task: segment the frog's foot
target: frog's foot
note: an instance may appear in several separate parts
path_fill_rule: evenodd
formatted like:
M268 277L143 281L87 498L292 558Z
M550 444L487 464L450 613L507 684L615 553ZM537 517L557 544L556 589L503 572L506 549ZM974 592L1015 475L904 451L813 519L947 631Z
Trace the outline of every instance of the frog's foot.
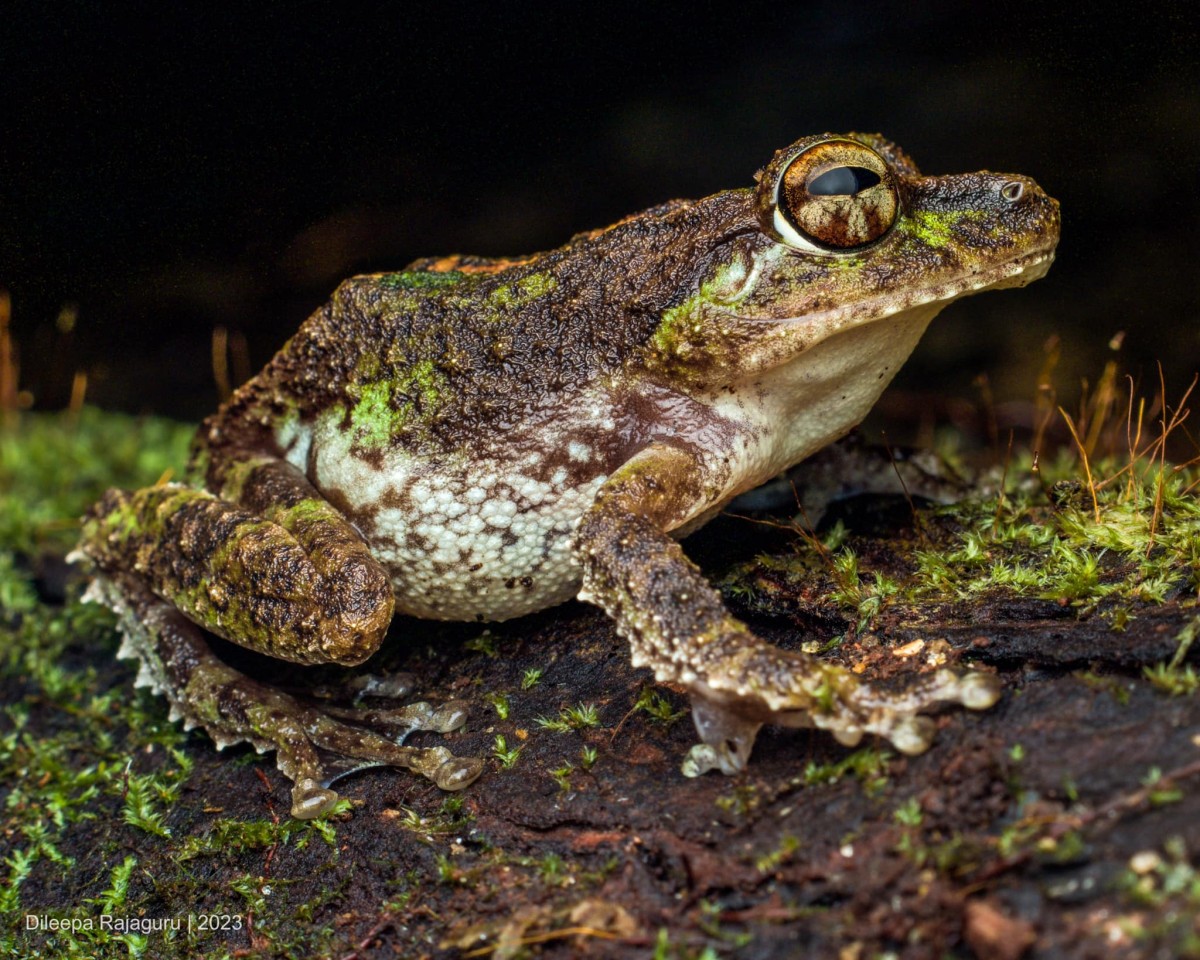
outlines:
M388 710L318 709L232 669L212 653L201 630L172 606L156 596L134 575L112 574L95 578L87 598L109 605L120 616L124 639L119 655L141 661L137 685L150 687L169 698L172 719L183 718L186 728L203 727L220 748L249 741L259 752L275 749L278 769L293 782L291 815L305 820L329 813L339 797L329 783L355 769L380 764L402 767L427 777L444 790L459 790L474 782L484 767L480 759L453 756L445 747L417 748L402 745L405 735L415 730L451 731L466 720L462 702L452 702L435 709L424 703ZM394 738L344 722L341 718L374 723L392 732Z
M988 709L1000 698L1000 684L994 675L975 671L956 672L945 668L910 683L898 692L880 691L840 666L769 646L747 632L735 638L736 651L704 679L684 676L691 684L694 721L702 742L690 750L683 764L684 775L695 776L716 768L729 775L743 770L762 722L791 727L814 727L827 730L843 745L855 747L866 733L886 738L902 754L921 754L931 745L936 723L921 713L941 704L957 703L969 709Z

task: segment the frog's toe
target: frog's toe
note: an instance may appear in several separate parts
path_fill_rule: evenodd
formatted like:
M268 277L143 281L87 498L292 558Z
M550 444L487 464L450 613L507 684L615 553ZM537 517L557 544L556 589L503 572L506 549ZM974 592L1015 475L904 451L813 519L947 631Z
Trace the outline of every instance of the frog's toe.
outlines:
M714 699L698 694L692 694L693 721L702 742L690 749L681 768L684 776L695 777L712 770L719 770L729 776L744 770L761 724L748 719Z
M931 746L936 730L936 724L927 716L900 716L879 732L888 739L897 750L906 755L917 755L923 753Z
M1002 687L1000 680L996 675L979 671L971 671L959 677L959 701L964 707L974 710L985 710L995 705L1001 697Z
M451 792L461 790L471 785L481 774L483 770L483 762L480 758L466 757L453 757L440 765L434 772L433 780L440 789Z
M421 728L428 731L443 733L448 733L459 729L465 724L468 717L468 706L466 702L461 700L448 701L432 711L427 720L427 725Z
M901 753L912 755L923 753L932 745L937 726L924 712L941 704L956 703L971 709L988 709L999 699L1001 688L996 676L976 671L957 672L945 669L914 681L899 691L884 691L862 682L851 682L848 673L829 686L836 694L832 697L820 696L809 707L811 723L818 728L829 730L841 744L854 747L867 732L885 738Z
M366 727L385 731L401 744L410 733L418 731L449 733L461 728L468 718L468 704L461 700L452 700L435 707L427 702L421 701L398 707L379 709L352 707L322 706L321 711L326 715Z
M293 788L291 814L294 818L304 820L315 819L330 813L338 800L338 793L321 785L311 778L300 778Z
M899 691L882 691L865 684L860 685L856 692L856 699L865 706L901 712L918 712L938 704L957 703L969 709L987 709L997 702L1001 693L1001 684L995 675L975 670L958 671L950 669L941 669L929 675L914 679Z

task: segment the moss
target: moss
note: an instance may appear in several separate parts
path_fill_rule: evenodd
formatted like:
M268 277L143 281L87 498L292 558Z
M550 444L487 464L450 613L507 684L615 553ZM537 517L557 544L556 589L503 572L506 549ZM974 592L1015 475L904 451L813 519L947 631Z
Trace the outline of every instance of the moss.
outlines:
M1100 490L1098 512L1087 504L1049 505L1040 488L1027 485L1002 497L972 498L928 511L921 522L925 538L907 553L915 569L902 579L861 568L861 561L834 531L823 545L797 527L797 542L790 552L757 558L734 569L720 584L726 594L748 604L770 599L773 582L796 588L824 575L832 581L824 599L856 613L860 633L886 605L1005 595L1054 600L1088 611L1105 602L1113 630L1122 630L1136 615L1136 604L1161 603L1180 590L1195 594L1200 590L1200 498L1195 495L1199 472L1195 468L1147 474L1136 484Z
M359 387L357 402L350 412L350 421L354 445L369 449L379 448L387 445L391 437L399 432L404 420L391 404L392 386L385 382L376 382Z
M0 548L33 555L46 551L64 552L73 545L78 533L78 517L110 487L131 488L182 475L194 427L162 419L103 414L89 407L76 414L29 414L18 419L15 428L0 430L0 490L4 491L3 508L0 512Z
M687 709L676 709L670 698L659 688L652 686L646 686L641 689L632 710L637 711L644 711L650 719L665 726L669 726L687 715Z
M563 708L557 718L550 718L540 716L535 718L534 722L544 729L559 733L588 728L594 728L600 725L599 711L595 704L589 703L581 703L575 706Z
M286 509L269 514L271 521L294 533L308 525L330 521L344 524L344 519L331 504L320 498L310 498L299 502Z
M340 895L345 883L331 876L339 856L332 823L263 816L213 818L195 798L206 790L184 748L191 737L167 719L167 707L159 698L132 692L132 669L114 659L118 643L113 614L102 606L80 602L81 582L68 583L65 602L48 603L36 587L30 557L52 549L61 556L77 538L77 516L108 487L140 488L183 466L191 427L166 421L138 419L85 409L75 416L24 415L13 430L0 431L0 483L5 490L0 531L0 678L5 706L0 715L0 780L5 812L5 862L0 872L0 954L16 956L222 956L245 944L248 897L188 866L197 857L221 858L229 875L249 894L266 886L259 872L270 850L300 850L317 838L326 852L296 881L275 877L270 910L255 918L255 930L271 956L327 955L336 930L328 922L297 930L291 916L329 914L321 905ZM184 930L151 932L100 929L99 916L185 919ZM188 914L225 914L241 923L241 930L216 933L185 929ZM25 913L75 922L75 929L26 931ZM208 761L212 746L205 742L202 753Z
M494 742L493 755L500 764L501 769L508 769L514 766L523 749L522 745L509 749L504 735L496 734Z
M696 295L675 306L664 311L651 339L652 346L664 357L682 358L691 352L691 345L697 341L703 330L700 320L701 296Z

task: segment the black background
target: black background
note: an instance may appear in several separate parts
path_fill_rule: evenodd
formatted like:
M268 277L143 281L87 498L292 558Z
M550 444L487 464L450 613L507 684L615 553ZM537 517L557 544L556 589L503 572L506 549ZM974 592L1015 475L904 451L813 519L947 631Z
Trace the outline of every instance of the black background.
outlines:
M1063 203L1064 223L1059 259L1049 276L1032 287L958 304L936 323L898 384L898 393L974 392L971 379L985 370L999 399L1032 399L1047 337L1062 335L1059 388L1064 397L1100 371L1111 335L1124 329L1123 365L1147 383L1161 360L1176 396L1200 362L1200 62L1195 5L924 3L637 4L391 4L375 7L246 5L233 15L211 5L41 5L7 10L0 34L0 285L10 290L24 386L42 410L63 405L75 369L88 371L88 399L110 407L198 418L216 402L209 347L214 326L243 333L258 367L343 276L440 253L514 254L547 247L658 201L747 184L775 149L814 131L878 130L901 144L928 173L989 169L1030 174ZM76 304L79 320L70 334L55 326L63 304Z

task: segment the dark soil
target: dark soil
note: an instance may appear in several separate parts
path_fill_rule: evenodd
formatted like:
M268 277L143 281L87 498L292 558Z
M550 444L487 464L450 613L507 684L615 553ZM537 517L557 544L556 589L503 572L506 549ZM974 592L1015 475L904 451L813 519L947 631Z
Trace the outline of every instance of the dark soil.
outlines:
M437 788L390 768L361 772L337 785L356 807L336 825L336 843L239 845L178 863L178 844L224 820L287 818L289 785L270 763L243 749L218 753L200 732L186 742L195 768L169 818L170 843L122 825L116 798L97 802L98 818L67 834L68 872L43 859L22 886L22 902L50 913L79 905L103 888L112 865L130 852L139 857L128 900L149 917L234 910L229 884L255 879L270 890L263 913L242 911L243 927L177 945L178 955L382 957L842 957L1171 957L1196 948L1196 883L1186 853L1200 849L1200 697L1167 697L1142 677L1141 668L1171 657L1179 630L1194 614L1179 601L1137 610L1121 633L1105 617L1053 601L994 599L976 604L887 605L868 631L830 655L882 682L902 684L935 651L998 671L1006 689L1000 704L986 712L945 711L933 748L909 759L870 744L851 752L823 733L766 728L745 775L685 779L678 764L694 738L689 718L659 721L634 706L651 676L630 668L623 644L600 612L575 604L488 629L400 620L378 667L413 670L430 700L461 696L475 703L468 729L446 738L454 753L491 757L497 734L522 751L509 769L494 760L453 811ZM737 610L774 641L791 646L838 626L838 614L820 602L780 595ZM557 733L536 723L582 703L597 706L598 726ZM132 688L132 667L104 660L100 683ZM720 527L691 551L703 559L730 555ZM33 725L70 723L71 718L35 709ZM161 752L132 757L135 771L154 770ZM250 660L246 669L289 683L273 666ZM507 720L484 698L507 694ZM543 671L537 684L523 691L522 678L531 668ZM659 690L680 711L685 697ZM45 938L31 933L30 954Z

